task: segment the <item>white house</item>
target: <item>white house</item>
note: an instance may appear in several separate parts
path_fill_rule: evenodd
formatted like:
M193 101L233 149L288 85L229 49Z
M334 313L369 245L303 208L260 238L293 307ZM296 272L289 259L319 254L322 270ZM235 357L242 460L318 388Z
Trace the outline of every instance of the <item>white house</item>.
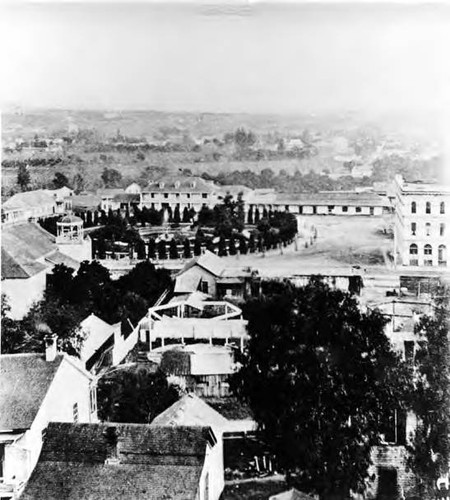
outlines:
M57 352L55 335L46 339L47 346L45 355L37 354L16 354L0 356L0 498L16 498L33 471L41 451L43 431L51 421L74 422L97 422L96 390L92 377L77 359Z
M25 315L33 303L42 298L46 285L47 276L56 264L63 264L76 270L79 266L79 261L64 253L64 244L59 245L55 242L55 237L40 227L37 223L24 222L12 225L6 225L2 226L1 251L1 291L7 295L11 309L10 314L12 318L19 319ZM82 249L84 245L79 245Z

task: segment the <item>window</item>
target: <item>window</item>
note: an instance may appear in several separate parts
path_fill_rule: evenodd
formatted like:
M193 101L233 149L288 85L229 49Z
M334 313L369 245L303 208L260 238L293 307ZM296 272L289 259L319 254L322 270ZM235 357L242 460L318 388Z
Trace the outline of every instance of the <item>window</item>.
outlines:
M181 196L179 195L181 194L177 193L175 194L176 198L179 198Z
M361 209L362 211L361 207L357 206L355 211L357 212L355 213L361 213Z
M154 198L155 197L155 193L151 193L151 198Z
M411 204L411 213L415 214L417 209L416 204L416 203L414 200Z
M417 255L418 253L418 246L415 244L411 244L409 249L409 253L412 255Z
M433 265L433 261L429 259L425 259L427 260L424 260L424 266L431 266Z
M77 423L78 421L79 416L78 409L78 403L75 403L73 406L73 419L74 423Z
M168 198L168 193L164 193L164 198L168 199L166 198Z
M418 260L419 259L410 259L409 264L411 266L417 266L419 265Z
M91 387L90 390L90 411L91 413L95 413L97 410L97 402L96 391L96 387Z
M1 443L0 444L0 478L2 478L4 473L4 469L5 451L5 444Z
M440 236L444 236L445 234L445 223L441 223L440 226L440 231L439 229Z
M427 222L425 225L425 230L426 236L430 236L431 230L431 223Z
M186 197L189 199L191 197L190 193L186 193Z
M447 262L446 250L446 246L444 245L440 245L438 248L438 264L441 266L446 266Z
M440 205L440 214L445 214L445 202L441 202Z
M402 445L406 444L406 412L402 410L395 409L388 412L385 416L382 422L382 428L385 442L392 444Z
M370 215L374 215L374 207L370 207L369 209Z
M205 199L209 196L208 195L207 193L202 193L202 198Z
M333 213L334 207L335 206L328 206L328 213L331 214Z
M209 285L207 281L203 281L203 279L200 283L200 291L206 294L210 293L209 292Z
M413 364L414 360L414 353L415 349L414 346L414 341L404 341L404 343L405 361L409 364Z
M432 255L432 246L428 244L427 243L424 247L424 254L427 255Z
M348 206L343 206L342 208L342 212L348 212Z
M412 224L411 222L411 234L412 236L416 236L416 233L417 225L414 221Z
M426 202L426 211L425 209L426 214L431 214L431 202Z

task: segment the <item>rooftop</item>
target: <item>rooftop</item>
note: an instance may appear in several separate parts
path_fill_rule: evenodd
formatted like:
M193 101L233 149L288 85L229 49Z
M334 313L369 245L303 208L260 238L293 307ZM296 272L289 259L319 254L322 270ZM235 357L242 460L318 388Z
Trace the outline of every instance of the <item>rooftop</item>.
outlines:
M59 367L63 359L63 355L58 355L54 361L47 362L44 355L38 354L13 354L0 356L0 406L2 410L0 414L0 430L7 430L26 429L30 428Z
M46 190L36 190L34 191L29 191L15 194L7 200L2 204L2 208L7 210L12 209L26 209L28 208L39 207L43 205L53 204L55 202L54 197L51 193Z
M180 399L155 418L151 425L160 426L207 425L214 429L223 429L227 427L227 419L215 410L204 401L194 394L187 394Z
M57 250L54 236L49 233L35 223L27 222L11 226L4 226L2 229L2 278L26 278L34 275L40 272L46 268L45 264L36 261L50 255Z
M200 177L191 177L174 176L170 177L165 177L153 182L147 187L142 192L183 192L206 193L213 193L218 191L218 187Z
M183 500L196 497L200 477L208 444L213 446L216 442L214 434L209 427L164 427L134 424L90 424L50 423L46 431L42 451L37 465L29 481L21 498L27 500L42 498L49 500L76 500L87 497L91 500L109 500L117 498L130 498L140 500Z

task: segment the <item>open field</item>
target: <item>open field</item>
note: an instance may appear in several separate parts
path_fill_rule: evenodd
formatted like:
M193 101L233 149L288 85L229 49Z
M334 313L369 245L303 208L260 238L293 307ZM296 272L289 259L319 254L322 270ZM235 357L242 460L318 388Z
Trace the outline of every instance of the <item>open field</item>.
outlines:
M230 266L251 266L257 268L263 276L272 277L297 274L314 270L320 271L341 269L350 270L352 266L359 265L364 268L378 272L386 271L386 265L382 254L392 249L392 240L388 235L383 233L383 229L388 227L391 222L390 218L356 216L352 217L330 216L305 216L299 219L313 225L317 230L318 236L314 244L305 249L304 242L309 241L309 232L307 239L300 237L297 242L282 250L273 250L264 254L254 254L224 257Z

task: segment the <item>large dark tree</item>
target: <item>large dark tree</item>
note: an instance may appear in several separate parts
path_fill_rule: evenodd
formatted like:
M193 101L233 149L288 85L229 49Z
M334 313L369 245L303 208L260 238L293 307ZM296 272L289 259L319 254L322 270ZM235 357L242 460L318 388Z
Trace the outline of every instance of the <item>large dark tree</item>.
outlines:
M120 172L113 168L109 169L105 167L101 175L101 178L106 188L114 188L119 187L122 180L122 176Z
M434 498L433 492L438 478L448 473L448 467L450 456L450 359L449 326L449 291L442 287L439 291L434 314L430 316L424 316L416 326L417 337L422 339L421 346L415 357L415 363L418 376L416 380L416 389L414 393L414 410L418 418L418 425L412 442L410 464L413 470L419 478L419 490L420 498Z
M179 398L176 389L169 385L164 374L160 372L150 373L143 369L135 370L126 369L122 370L116 370L102 377L98 384L98 402L99 416L102 421L107 421L133 423L149 423L159 414L174 403Z
M380 442L385 414L402 404L404 394L410 387L410 372L391 348L390 342L384 332L385 319L378 311L362 313L357 302L350 294L330 288L315 277L307 286L299 288L281 282L271 282L266 286L264 295L245 304L244 313L249 322L248 327L250 339L243 367L237 374L234 384L236 392L250 404L265 439L272 447L290 482L305 490L318 493L321 498L347 499L350 491L361 492L365 487L372 446Z
M22 191L26 191L28 188L31 181L31 177L27 165L21 164L19 167L17 177L17 183Z
M156 269L154 265L149 261L145 261L139 263L129 272L117 280L117 287L124 293L127 291L132 292L142 297L148 302L148 306L152 306L157 299L171 284L170 272L165 269Z
M56 172L54 178L52 182L52 186L54 189L58 189L63 187L67 187L69 185L69 181L67 177L67 176L60 172Z

